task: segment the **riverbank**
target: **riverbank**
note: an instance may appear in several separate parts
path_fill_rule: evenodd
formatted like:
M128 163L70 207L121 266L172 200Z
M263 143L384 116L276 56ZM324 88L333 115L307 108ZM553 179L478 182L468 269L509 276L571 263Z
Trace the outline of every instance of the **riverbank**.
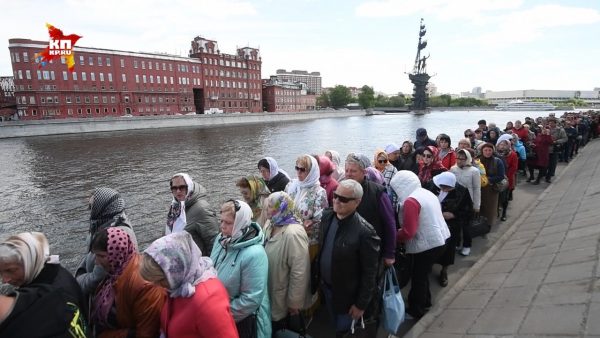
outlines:
M360 116L366 115L364 110L350 110L346 111L332 110L312 111L288 113L255 113L233 114L197 115L174 115L98 118L22 121L9 121L0 123L0 138L7 138L67 134L135 130L142 129L170 128L183 127L207 127L235 125L311 120L325 118Z

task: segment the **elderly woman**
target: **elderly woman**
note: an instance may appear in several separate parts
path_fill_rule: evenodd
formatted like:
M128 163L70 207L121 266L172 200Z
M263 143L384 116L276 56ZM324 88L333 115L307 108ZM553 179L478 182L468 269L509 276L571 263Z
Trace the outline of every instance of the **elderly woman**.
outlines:
M450 232L444 218L439 200L433 193L421 187L419 178L413 173L409 171L399 171L391 181L391 185L398 197L398 203L401 211L398 216L401 228L397 233L397 241L405 243L406 253L412 256L413 260L411 287L408 297L408 306L406 313L415 318L421 318L432 305L429 284L429 274L433 265L443 252L446 240L450 237Z
M125 212L125 203L119 192L113 189L104 187L95 189L89 200L90 220L90 224L86 242L86 248L88 252L81 262L76 270L75 276L85 295L89 295L93 293L102 279L106 276L106 271L99 265L95 264L95 257L90 248L92 238L101 230L110 227L116 227L126 232L131 240L135 247L137 247L137 242L135 234Z
M468 191L473 204L472 209L474 213L479 213L481 198L481 175L479 169L473 165L471 152L465 149L462 149L457 152L457 164L450 169L450 172L456 176L457 183L465 187ZM467 257L470 253L472 241L468 227L466 222L467 226L462 227L462 245L460 245L460 232L458 235L457 247L460 247L460 254ZM464 221L467 222L471 221L470 219Z
M338 182L342 180L344 178L345 174L344 169L341 164L341 158L339 152L338 152L334 150L327 150L324 155L328 157L333 163L335 167L335 171L332 173L332 177L338 181Z
M0 275L3 283L8 283L16 288L3 297L7 307L0 307L0 337L73 337L82 338L86 336L86 328L85 319L87 315L87 303L75 278L64 268L58 262L58 257L49 255L49 247L48 242L44 234L37 232L25 232L8 238L0 244ZM73 336L69 336L69 332L73 332Z
M240 178L236 183L245 202L251 207L253 214L252 222L253 220L263 227L265 226L266 217L263 210L264 203L270 192L263 179L254 175Z
M140 267L140 273L143 278L167 290L169 296L162 309L160 323L162 336L169 337L237 337L237 330L231 314L228 295L222 283L218 280L216 271L211 260L203 256L189 233L185 232L179 232L157 239L145 250Z
M439 283L443 287L448 286L448 275L447 270L449 266L454 264L456 248L461 236L460 235L462 230L467 228L472 217L473 209L472 201L468 189L458 183L455 175L451 172L443 172L433 178L434 183L439 190L437 194L442 207L442 214L450 231L450 236L447 240L445 249L437 262L442 266L439 277Z
M482 165L484 166L487 178L489 184L481 189L481 205L480 210L481 214L487 218L490 225L492 226L496 224L498 211L499 192L495 190L493 186L503 180L505 175L505 167L503 161L499 158L495 156L495 147L490 143L484 143L481 147L481 155L479 159Z
M309 289L310 267L310 260L308 248L308 238L300 220L294 215L294 201L284 192L277 192L270 195L267 202L267 214L270 220L269 225L265 232L265 249L269 263L269 296L271 303L271 319L274 332L286 328L288 315L295 315L306 306L305 302Z
M319 167L320 174L319 181L321 186L326 192L328 205L332 204L333 197L333 193L338 185L338 181L333 177L335 172L335 165L327 156L321 155L313 155L317 160Z
M433 146L428 146L423 149L422 159L424 160L419 165L419 170L418 177L421 182L422 187L431 191L435 190L434 185L432 181L433 177L447 170L443 165L438 155L438 149Z
M508 188L499 194L499 203L502 208L501 220L506 222L507 216L507 210L509 202L512 198L512 192L516 186L516 174L518 169L519 161L517 154L512 148L512 135L508 134L503 134L498 140L496 146L498 156L503 160L505 167L505 174L508 179Z
M540 132L535 138L531 145L536 155L535 158L527 160L528 169L530 174L527 182L533 182L534 185L539 185L542 177L546 175L547 168L549 163L549 154L550 148L553 144L553 140L548 127L544 128L542 127ZM534 169L538 169L538 174L537 178L534 178Z
M266 184L270 192L283 191L289 182L290 180L289 176L284 170L280 169L276 161L271 157L266 157L258 161L258 169Z
M96 256L97 263L103 267L107 275L98 288L94 297L91 322L94 326L98 337L155 337L159 336L160 320L160 312L166 300L166 294L163 289L143 280L139 274L139 267L140 257L133 243L126 232L120 229L112 227L99 231L92 242L92 250Z
M373 166L380 172L381 172L384 178L384 186L388 189L388 193L390 193L391 189L389 189L389 183L391 179L395 174L398 170L388 161L388 156L386 152L382 150L375 151Z
M295 209L300 216L304 227L308 234L311 246L311 257L316 254L318 247L318 228L321 218L323 210L328 207L326 192L319 184L319 177L320 170L316 158L310 155L306 154L297 158L295 167L297 175L297 179L293 179L286 188L286 192L294 201Z
M173 197L167 217L166 234L185 230L191 234L203 254L207 255L212 249L214 239L218 233L218 221L215 213L208 203L207 198L207 191L203 186L196 182L186 173L179 173L172 176L170 183L170 187Z
M244 333L244 329L249 322L256 321L258 329L258 337L266 338L271 336L271 316L267 290L268 280L268 260L263 245L264 237L261 227L256 223L251 221L252 217L252 210L247 203L237 200L230 200L221 205L221 232L217 237L210 257L213 261L219 278L223 283L229 294L231 310L234 320L240 331Z

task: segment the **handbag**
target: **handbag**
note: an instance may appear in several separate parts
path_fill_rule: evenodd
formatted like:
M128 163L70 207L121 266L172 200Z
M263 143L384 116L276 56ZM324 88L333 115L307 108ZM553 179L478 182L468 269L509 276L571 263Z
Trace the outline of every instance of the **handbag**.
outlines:
M505 191L508 187L508 179L505 175L504 178L500 181L492 185L492 188L494 191L501 192Z
M384 280L382 303L383 303L382 310L383 328L390 334L395 335L403 322L405 317L405 306L400 289L393 266L386 269Z
M412 255L407 254L405 248L404 244L399 243L396 248L395 261L393 265L397 276L398 284L401 289L405 287L410 281L412 272L413 264L413 259Z
M534 148L530 146L527 146L526 149L526 156L527 160L536 160L537 158L537 153L536 153Z
M471 237L472 238L483 236L490 232L491 228L491 226L488 221L486 217L484 216L479 215L479 216L473 218L470 223L469 225L469 229L468 230Z
M307 329L305 322L304 317L301 312L296 315L288 315L287 322L288 320L288 328L282 329L275 332L273 336L275 338L311 338L311 336L305 333Z
M378 322L374 319L370 319L365 321L362 316L358 321L353 319L351 324L350 331L342 335L343 338L373 338L377 336Z
M240 321L235 323L240 337L241 338L257 338L257 319L256 312L248 316Z

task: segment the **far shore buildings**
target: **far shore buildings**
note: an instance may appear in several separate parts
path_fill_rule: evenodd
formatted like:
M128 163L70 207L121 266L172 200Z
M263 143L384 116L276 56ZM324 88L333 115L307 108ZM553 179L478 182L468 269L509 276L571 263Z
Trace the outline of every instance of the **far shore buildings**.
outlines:
M318 96L322 93L322 80L320 72L310 72L303 70L293 70L290 72L288 72L284 69L277 69L276 74L277 80L281 82L290 82L294 83L298 82L306 84L306 88L308 93Z
M14 79L14 95L16 99L16 119L37 119L77 118L130 115L164 115L217 112L263 112L261 71L262 61L258 49L247 47L237 49L236 54L221 54L216 41L197 37L192 40L189 57L165 54L137 52L74 46L75 72L68 72L64 57L42 67L34 56L48 46L48 42L25 39L9 39L9 47Z
M316 110L316 95L309 92L306 84L301 82L279 81L277 76L271 76L270 79L264 79L262 85L263 100L264 110L268 112L294 112L312 110Z
M515 100L541 100L556 104L572 99L579 99L591 106L600 106L600 88L598 87L590 91L574 90L522 90L500 91L486 91L485 98L489 104L497 104Z
M15 90L14 86L13 77L9 76L4 77L0 77L0 121L4 121L8 120L13 119L16 112L16 107Z

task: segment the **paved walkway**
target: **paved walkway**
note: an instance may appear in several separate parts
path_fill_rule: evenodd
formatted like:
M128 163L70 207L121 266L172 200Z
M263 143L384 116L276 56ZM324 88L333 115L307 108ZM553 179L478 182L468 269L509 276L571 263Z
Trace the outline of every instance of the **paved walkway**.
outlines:
M569 165L539 197L527 211L523 213L492 247L436 303L430 312L418 322L403 336L427 338L444 337L538 337L542 336L579 337L600 337L600 139L589 143Z

